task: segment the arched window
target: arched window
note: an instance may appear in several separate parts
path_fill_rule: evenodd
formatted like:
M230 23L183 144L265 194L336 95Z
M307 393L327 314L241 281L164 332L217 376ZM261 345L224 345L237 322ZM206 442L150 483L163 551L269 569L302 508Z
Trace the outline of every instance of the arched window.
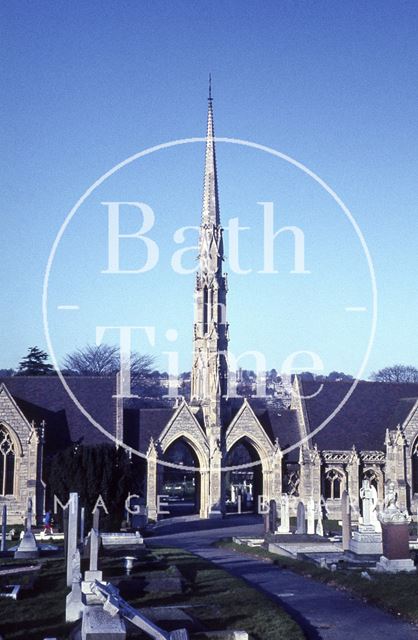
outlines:
M331 469L326 472L325 477L325 498L332 499L340 499L341 497L344 486L344 479L343 474L338 471L334 469Z
M412 452L412 488L414 494L418 494L418 437L413 445Z
M9 495L14 493L14 481L15 459L15 450L9 432L4 427L0 425L0 495Z

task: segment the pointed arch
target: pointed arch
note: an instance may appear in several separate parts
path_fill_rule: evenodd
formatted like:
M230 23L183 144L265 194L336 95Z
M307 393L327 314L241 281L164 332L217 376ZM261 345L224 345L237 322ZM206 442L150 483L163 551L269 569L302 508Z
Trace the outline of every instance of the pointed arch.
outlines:
M189 445L195 453L198 459L201 471L209 469L209 448L206 435L201 426L185 401L183 401L161 434L158 440L161 450L163 454L174 442L180 439L184 439Z
M267 464L273 458L275 451L275 447L268 436L247 400L245 399L240 409L228 428L226 435L226 450L227 452L241 439L245 437L253 446L262 462Z
M18 448L20 444L19 438L17 436L11 428L6 426L4 422L0 422L0 495L4 496L9 495L14 495L15 493L16 456L18 455Z

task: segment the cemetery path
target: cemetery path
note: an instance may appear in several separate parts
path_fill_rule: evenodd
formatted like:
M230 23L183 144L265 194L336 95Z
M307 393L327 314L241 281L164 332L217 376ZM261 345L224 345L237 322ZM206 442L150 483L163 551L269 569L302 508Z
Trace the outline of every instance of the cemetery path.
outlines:
M208 521L205 528L204 521L164 525L155 529L153 537L146 542L151 544L156 543L183 548L213 562L235 576L243 578L251 585L265 592L280 603L283 608L300 624L309 640L418 640L418 627L365 603L361 599L287 570L281 569L263 560L254 560L245 555L225 549L211 547L212 543L223 537L257 535L262 536L262 526L259 519L244 516L240 519L232 517L222 521Z

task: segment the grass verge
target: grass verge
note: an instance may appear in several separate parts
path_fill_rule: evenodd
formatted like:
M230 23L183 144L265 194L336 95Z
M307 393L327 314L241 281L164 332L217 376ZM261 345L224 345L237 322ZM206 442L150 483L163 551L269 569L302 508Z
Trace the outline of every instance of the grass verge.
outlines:
M302 640L304 636L298 625L276 604L240 579L231 576L211 563L179 549L154 548L142 559L137 562L130 578L125 578L122 559L127 551L114 551L100 558L99 566L103 570L104 578L116 582L120 581L121 593L136 608L186 604L193 616L208 630L218 630L230 628L247 630L252 640L276 640L281 637L290 640ZM64 620L66 589L63 559L44 561L35 589L24 594L21 600L0 599L0 632L6 640L41 640L46 637L56 637L60 640L67 639L74 625L66 625ZM168 570L176 565L185 579L183 593L148 593L144 590L145 580L155 571ZM140 634L131 633L127 637L146 638ZM124 589L130 592L129 597L124 594Z
M229 540L219 540L214 546L228 549L254 558L268 561L283 569L288 569L306 577L311 578L339 589L346 590L368 602L386 610L397 616L401 616L418 625L418 575L402 573L396 574L371 574L372 580L368 580L361 577L361 570L354 570L340 569L332 574L328 569L323 569L309 562L279 556L268 551L262 547L250 547L234 543Z

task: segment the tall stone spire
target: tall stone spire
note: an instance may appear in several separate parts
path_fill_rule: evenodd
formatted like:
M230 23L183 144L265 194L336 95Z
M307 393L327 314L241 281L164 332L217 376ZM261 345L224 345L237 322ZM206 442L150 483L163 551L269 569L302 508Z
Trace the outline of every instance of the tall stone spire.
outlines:
M206 147L205 163L204 182L203 204L202 211L202 224L212 223L216 225L220 225L220 218L217 175L215 145L214 138L213 103L211 85L211 76L209 76L209 86L208 109Z
M203 199L199 244L199 268L196 279L195 294L195 314L193 348L193 360L191 386L191 399L203 404L207 425L213 427L220 426L220 412L222 399L227 394L227 361L228 327L226 320L226 298L227 286L226 277L223 273L223 264L224 255L219 203L213 113L213 102L211 92L211 84L209 84L208 110Z

